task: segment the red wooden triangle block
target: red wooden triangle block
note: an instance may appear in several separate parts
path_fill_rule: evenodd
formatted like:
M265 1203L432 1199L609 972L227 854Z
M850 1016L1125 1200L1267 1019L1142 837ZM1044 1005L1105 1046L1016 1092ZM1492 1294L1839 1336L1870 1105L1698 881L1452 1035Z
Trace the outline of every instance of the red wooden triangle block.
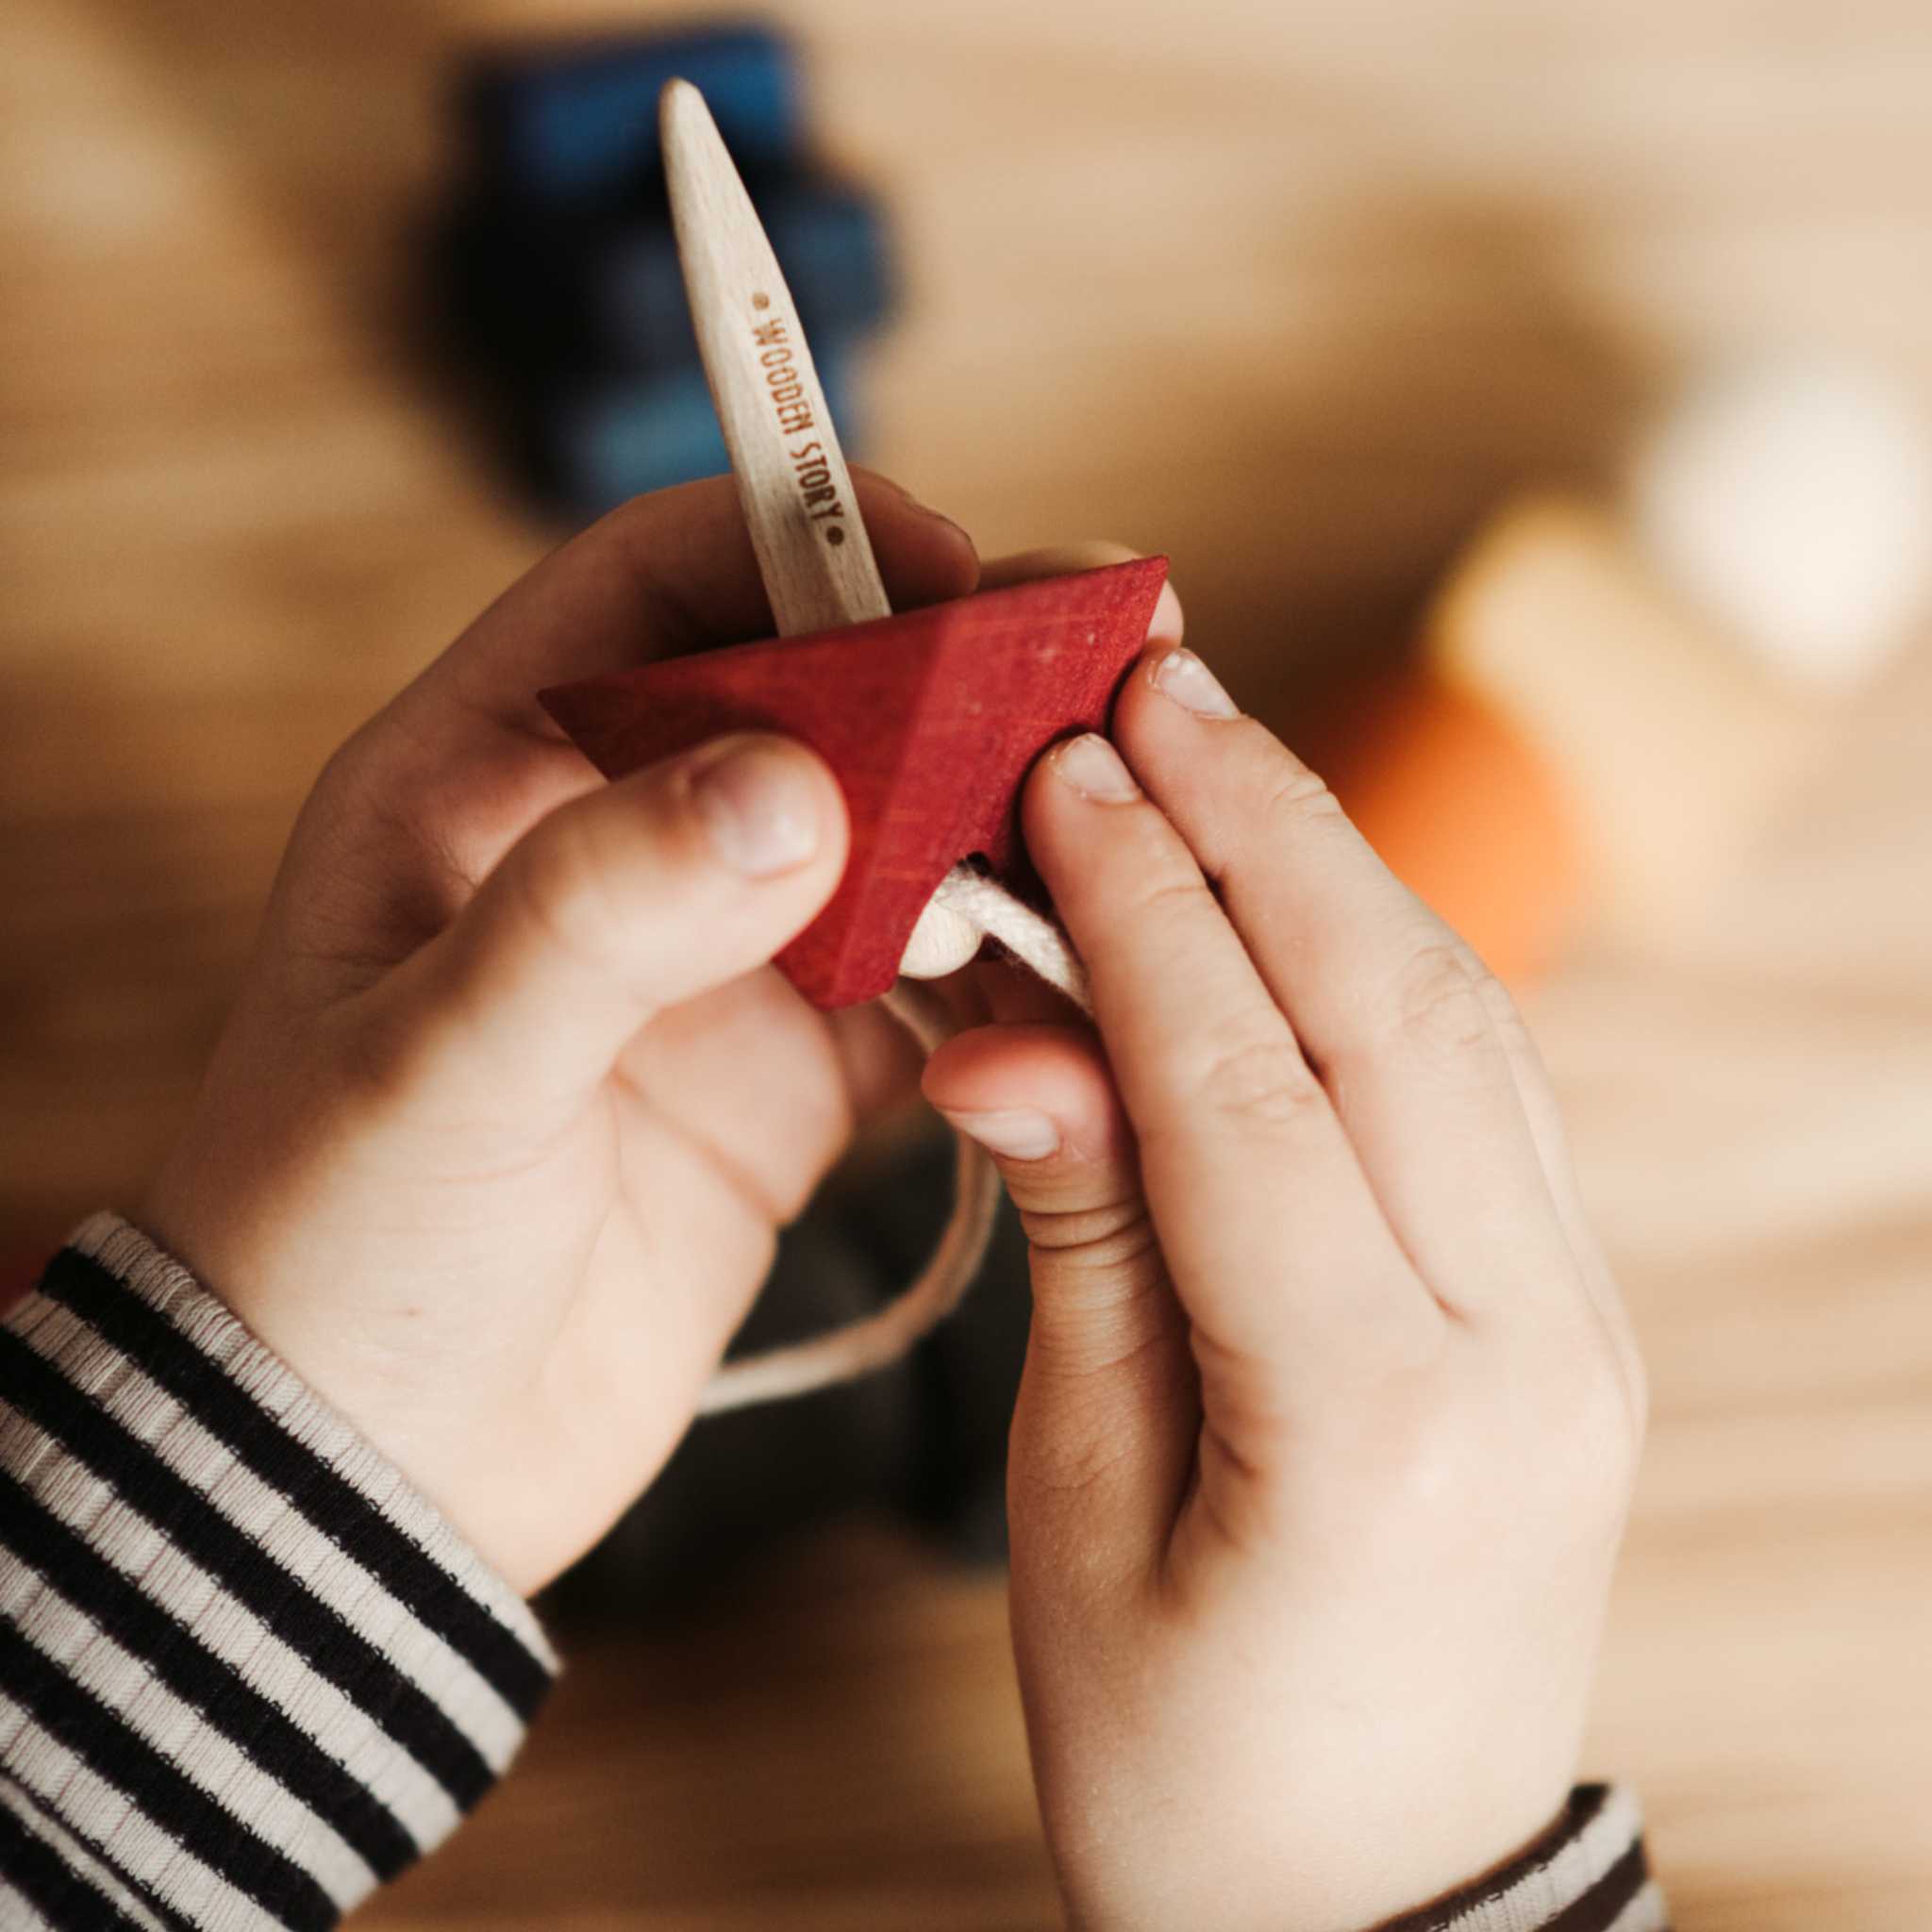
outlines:
M1168 562L1157 557L1001 589L859 625L680 658L544 691L540 701L603 774L614 779L728 730L767 729L801 740L824 757L842 785L852 822L851 854L841 884L823 912L777 958L780 967L813 1005L832 1009L885 992L918 916L952 864L978 853L1006 877L1025 879L1015 805L1025 773L1049 743L1074 731L1103 728L1120 678L1143 645Z

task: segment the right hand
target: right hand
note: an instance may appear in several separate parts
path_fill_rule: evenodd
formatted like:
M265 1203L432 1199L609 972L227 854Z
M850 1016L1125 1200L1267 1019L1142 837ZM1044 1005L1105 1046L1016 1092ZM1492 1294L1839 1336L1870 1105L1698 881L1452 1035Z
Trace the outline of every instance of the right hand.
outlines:
M903 1040L882 1015L817 1013L768 962L825 905L844 867L848 824L836 779L804 746L755 735L716 741L608 786L535 702L540 687L771 631L771 619L732 483L721 478L634 501L561 548L511 589L335 757L306 806L278 875L257 954L188 1125L140 1217L213 1291L403 1471L518 1589L537 1590L603 1534L667 1459L770 1264L777 1238L881 1091ZM901 607L970 591L978 562L965 535L876 477L856 483L888 589Z
M1009 1462L1013 1632L1045 1828L1076 1925L1344 1932L1422 1905L1515 1856L1557 1820L1574 1777L1598 1634L1643 1427L1643 1377L1618 1294L1582 1216L1550 1087L1509 998L1462 943L1389 874L1310 773L1180 651L1173 616L1118 701L1114 740L1080 739L1043 758L1024 797L1027 844L1091 975L1098 1029L1013 1023L961 1035L929 1063L927 1097L993 1151L1031 1239L1035 1310Z

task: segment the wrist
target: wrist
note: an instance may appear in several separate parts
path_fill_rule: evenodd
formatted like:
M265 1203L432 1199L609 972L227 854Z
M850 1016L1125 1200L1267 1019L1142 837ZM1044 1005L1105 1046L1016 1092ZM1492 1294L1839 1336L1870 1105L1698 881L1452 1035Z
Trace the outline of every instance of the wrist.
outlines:
M183 1901L198 1924L259 1919L265 1899L305 1923L331 1924L373 1886L436 1844L505 1768L547 1688L556 1662L529 1609L406 1480L154 1243L116 1216L89 1221L0 1327L9 1401L0 1405L0 1471L8 1497L0 1557L8 1557L14 1648L37 1666L10 1685L36 1722L16 1729L7 1768L36 1811L109 1855L60 1905L84 1918L95 1892L125 1907L96 1914L124 1924L134 1894ZM77 1704L97 1696L81 1778L60 1738Z
M165 1172L142 1205L137 1225L154 1249L177 1266L236 1322L254 1344L389 1464L521 1598L531 1596L554 1574L505 1521L483 1445L467 1454L462 1445L475 1432L463 1426L475 1381L454 1362L440 1375L425 1359L424 1317L403 1324L408 1333L391 1339L365 1331L371 1309L384 1299L367 1291L377 1271L345 1258L332 1274L318 1274L291 1232L306 1224L292 1206L265 1204L247 1192L213 1210L191 1175ZM345 1280L361 1284L357 1296L341 1291ZM444 1412L453 1397L463 1407L455 1417Z

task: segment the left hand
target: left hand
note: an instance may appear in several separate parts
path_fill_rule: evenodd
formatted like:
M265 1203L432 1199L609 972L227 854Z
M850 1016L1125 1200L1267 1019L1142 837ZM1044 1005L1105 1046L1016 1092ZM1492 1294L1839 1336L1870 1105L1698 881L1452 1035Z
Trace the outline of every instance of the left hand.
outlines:
M1008 1463L1014 1641L1043 1818L1073 1924L1339 1932L1423 1905L1519 1854L1558 1818L1575 1774L1599 1631L1644 1423L1644 1378L1624 1310L1583 1213L1550 1086L1512 1002L1465 945L1388 872L1316 777L1182 650L1174 609L1116 702L1111 742L1090 734L1041 758L1024 793L1026 844L1091 976L1096 1029L1068 1025L1013 990L1000 1023L953 1039L926 1068L926 1095L993 1152L1032 1244L1033 1317Z

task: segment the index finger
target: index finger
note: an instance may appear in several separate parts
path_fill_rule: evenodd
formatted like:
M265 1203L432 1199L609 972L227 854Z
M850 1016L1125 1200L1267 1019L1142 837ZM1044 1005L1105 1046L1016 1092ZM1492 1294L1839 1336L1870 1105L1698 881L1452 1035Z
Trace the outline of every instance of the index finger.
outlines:
M1250 1421L1253 1402L1278 1403L1296 1359L1322 1360L1325 1371L1352 1337L1381 1351L1393 1324L1416 1327L1440 1314L1392 1235L1325 1092L1177 829L1139 790L1106 741L1091 736L1058 747L1030 781L1024 803L1027 844L1090 974L1097 1023L1139 1144L1149 1206L1179 1296L1192 1324L1210 1413L1232 1392Z
M718 476L631 500L559 547L498 598L405 694L415 705L439 707L483 727L511 728L554 741L557 728L534 699L541 688L692 651L769 635L774 627L735 486L730 476ZM893 608L911 608L969 593L978 581L978 558L967 533L887 479L859 469L853 474L859 507Z
M1513 1312L1572 1300L1572 1289L1587 1280L1587 1237L1559 1212L1557 1183L1568 1166L1551 1105L1537 1118L1528 1109L1542 1078L1526 1040L1512 1053L1509 1031L1521 1031L1506 995L1447 929L1384 865L1313 774L1257 721L1241 716L1191 653L1151 651L1123 690L1115 724L1136 771L1212 879L1258 971L1322 1074L1396 1235L1438 1296L1461 1314Z

